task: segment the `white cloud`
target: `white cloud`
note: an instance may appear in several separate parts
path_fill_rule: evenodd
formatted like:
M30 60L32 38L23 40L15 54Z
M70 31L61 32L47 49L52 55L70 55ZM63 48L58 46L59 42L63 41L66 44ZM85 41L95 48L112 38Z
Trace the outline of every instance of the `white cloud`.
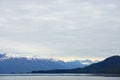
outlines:
M14 0L10 0L12 1L6 0L1 0L0 3L0 44L2 44L0 47L3 51L3 47L4 48L11 53L13 53L17 55L20 51L21 54L18 55L23 55L23 54L31 56L37 55L41 55L44 57L61 57L61 58L66 56L73 57L92 57L92 58L99 57L104 57L117 54L119 55L120 39L119 35L120 33L120 5L120 1L118 0L65 0L24 0L18 0L20 1Z

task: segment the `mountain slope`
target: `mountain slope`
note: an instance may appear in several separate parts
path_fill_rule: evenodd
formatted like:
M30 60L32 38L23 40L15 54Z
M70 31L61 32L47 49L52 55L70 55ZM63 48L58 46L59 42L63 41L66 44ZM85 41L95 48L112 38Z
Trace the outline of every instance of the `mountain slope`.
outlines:
M106 59L103 61L89 65L89 66L83 68L71 69L66 69L56 70L42 71L34 71L31 73L95 73L110 74L120 74L120 56L113 56L111 57L110 57Z
M117 73L115 74L119 73L120 75L120 56L114 56L110 57L101 62L90 65L82 69L82 72L95 73ZM78 70L79 70L79 69L78 68Z
M25 72L29 72L34 70L38 71L36 70L46 70L61 69L71 69L81 67L87 66L83 64L79 61L73 61L69 62L59 61L61 60L57 61L50 59L35 59L37 58L33 59L29 59L24 57L16 58L11 58L13 57L9 58L5 56L7 55L3 54L0 54L0 73L16 73Z

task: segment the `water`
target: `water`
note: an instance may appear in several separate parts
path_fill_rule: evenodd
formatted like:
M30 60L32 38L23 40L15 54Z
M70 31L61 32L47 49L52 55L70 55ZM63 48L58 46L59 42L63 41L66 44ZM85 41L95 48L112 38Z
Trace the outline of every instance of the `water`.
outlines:
M0 80L120 80L120 76L118 75L103 75L105 74L100 75L86 74L0 74Z

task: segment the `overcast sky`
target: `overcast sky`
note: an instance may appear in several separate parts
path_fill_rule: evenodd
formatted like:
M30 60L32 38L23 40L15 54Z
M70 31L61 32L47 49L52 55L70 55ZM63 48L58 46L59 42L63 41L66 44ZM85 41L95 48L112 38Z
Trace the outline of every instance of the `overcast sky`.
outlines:
M100 59L113 55L120 55L120 0L0 0L0 53L7 53L7 55L14 56L30 56L42 58L54 58L67 60L78 59Z

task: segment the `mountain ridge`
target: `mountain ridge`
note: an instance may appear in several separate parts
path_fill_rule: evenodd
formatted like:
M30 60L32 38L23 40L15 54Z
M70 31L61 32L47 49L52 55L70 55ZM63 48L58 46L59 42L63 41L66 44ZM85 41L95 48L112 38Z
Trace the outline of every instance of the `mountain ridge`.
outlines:
M89 65L83 68L70 69L66 69L65 71L65 69L57 70L41 71L32 71L32 73L90 73L105 74L120 74L120 56L118 55L113 56L109 57L104 60L100 62Z
M61 69L71 69L80 67L84 67L88 65L89 64L85 65L87 64L82 64L81 62L76 60L77 61L73 61L65 62L61 60L46 59L42 59L34 58L29 59L25 57L18 57L20 58L12 57L7 57L6 54L0 54L0 73L24 73L29 72L34 70L38 71L36 70L46 70Z

